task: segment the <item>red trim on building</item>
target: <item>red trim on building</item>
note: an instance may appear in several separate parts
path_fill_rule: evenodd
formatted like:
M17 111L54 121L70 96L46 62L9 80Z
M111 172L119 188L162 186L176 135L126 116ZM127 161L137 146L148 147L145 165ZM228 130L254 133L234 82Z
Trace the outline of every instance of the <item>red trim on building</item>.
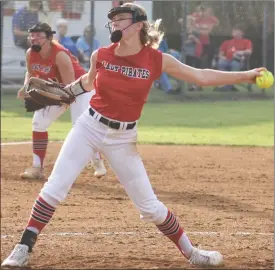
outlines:
M4 8L3 11L3 15L6 16L12 16L14 14L15 10L14 8Z
M64 11L62 13L62 17L68 19L79 19L81 18L81 14L79 13Z

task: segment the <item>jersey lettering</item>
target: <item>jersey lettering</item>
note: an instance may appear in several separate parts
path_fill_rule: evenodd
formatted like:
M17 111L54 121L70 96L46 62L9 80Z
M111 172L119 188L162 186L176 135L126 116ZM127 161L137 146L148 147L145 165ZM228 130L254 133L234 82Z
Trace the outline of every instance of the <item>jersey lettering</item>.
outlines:
M145 79L149 79L150 75L150 71L146 69L140 68L136 68L124 66L122 66L121 71L122 74L128 77L134 78Z
M108 70L116 72L118 72L118 71L120 68L121 67L117 65L113 65L105 61L102 62L102 63L105 69Z
M106 70L107 70L115 72L119 72L119 70L122 75L132 78L147 79L149 79L150 75L150 71L146 69L140 68L136 68L125 66L113 65L105 61L102 61L102 64L105 69Z
M44 73L48 73L50 72L52 67L50 66L46 66L39 64L34 63L33 65L32 63L32 69L35 71L39 71Z

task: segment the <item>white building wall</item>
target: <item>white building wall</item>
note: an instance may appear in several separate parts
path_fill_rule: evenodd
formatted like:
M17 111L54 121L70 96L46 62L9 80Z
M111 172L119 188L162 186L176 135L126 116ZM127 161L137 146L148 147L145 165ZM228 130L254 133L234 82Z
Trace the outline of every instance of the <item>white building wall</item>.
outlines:
M3 35L2 56L2 79L4 83L1 82L2 90L4 84L12 82L15 80L23 80L26 69L24 65L21 64L25 62L25 51L15 46L13 41L12 28L12 16L4 16L3 21ZM102 46L110 45L109 36L109 30L104 26L108 21L107 14L112 6L112 1L95 1L94 6L95 10L94 15L94 25L96 32L96 37ZM90 24L91 12L91 2L86 0L82 15L80 20L75 19L69 20L68 35L71 36L81 36L85 27ZM43 13L39 14L40 20L49 23L54 30L56 30L56 22L61 16L61 12L50 12L46 17ZM152 1L136 1L147 9L148 19L151 20L152 16ZM29 1L15 1L15 8L17 9L27 5ZM44 4L48 3L44 0Z
M111 9L112 5L111 1L95 1L94 4L95 9L94 16L94 24L96 32L96 37L100 42L102 46L109 45L109 30L104 26L108 21L107 16L107 12ZM90 22L91 2L86 0L82 15L80 20L74 19L70 19L69 22L68 35L82 35L85 26L91 23ZM12 26L12 16L4 16L3 26L3 31L4 41L3 43L4 47L8 47L13 46L13 39L11 30ZM60 12L49 12L46 17L43 13L39 14L40 20L46 22L50 24L55 31L57 26L55 24L58 19L62 17ZM152 18L152 1L135 1L144 7L147 11L149 20L153 19ZM28 1L15 1L15 8L17 9L27 5Z

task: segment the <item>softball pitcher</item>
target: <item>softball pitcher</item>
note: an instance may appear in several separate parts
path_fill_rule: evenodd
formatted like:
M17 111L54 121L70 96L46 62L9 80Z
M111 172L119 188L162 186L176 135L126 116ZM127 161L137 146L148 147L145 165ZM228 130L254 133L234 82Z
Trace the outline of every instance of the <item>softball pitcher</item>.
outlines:
M61 45L52 41L53 35L55 33L47 23L38 23L29 29L30 35L31 47L26 54L27 70L24 86L18 93L18 98L24 98L25 92L25 87L28 85L29 77L38 77L46 80L51 79L64 84L68 84L86 73L77 60L70 52ZM32 123L33 133L32 131L33 149L33 163L32 167L28 168L21 175L22 178L33 179L44 179L43 167L43 163L46 153L48 142L48 134L47 130L51 124L63 114L66 110L66 106L52 106L45 109L38 110L34 114ZM89 105L89 101L94 93L94 91L77 97L76 101L70 107L72 124L74 125L76 120ZM103 177L106 173L103 161L99 153L96 153L88 167L92 163L95 169L94 175L98 177ZM27 106L38 106L30 99L26 99Z
M157 197L153 190L136 146L137 138L137 123L153 82L164 72L178 79L203 86L232 84L243 82L253 82L263 69L256 69L243 72L225 72L207 69L196 69L183 64L170 55L165 54L155 49L161 40L162 35L158 30L159 21L152 27L147 20L146 12L142 7L135 4L127 3L109 10L108 17L111 21L108 25L110 29L111 45L94 52L91 58L91 67L89 72L73 83L64 88L76 95L80 94L95 88L97 92L90 102L90 106L78 119L72 128L63 145L51 174L34 203L29 221L19 242L7 259L3 261L2 266L15 266L19 267L27 265L29 256L33 249L38 236L51 219L59 203L65 199L74 182L91 157L98 151L103 153L135 206L139 210L141 218L145 221L154 223L163 234L173 241L182 254L192 264L203 266L213 266L220 265L223 261L222 255L216 251L207 251L194 247L175 216Z

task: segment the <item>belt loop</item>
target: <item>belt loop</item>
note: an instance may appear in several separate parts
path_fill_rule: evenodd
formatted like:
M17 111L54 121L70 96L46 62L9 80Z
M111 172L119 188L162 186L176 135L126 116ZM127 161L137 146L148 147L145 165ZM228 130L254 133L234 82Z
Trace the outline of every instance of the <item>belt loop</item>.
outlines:
M124 122L123 130L127 130L128 124L128 122Z
M99 120L101 116L97 111L93 110L94 114L92 116L95 120L99 121Z
M118 130L122 131L123 129L124 123L122 122L120 122L120 125Z
M95 119L98 120L100 119L100 117L99 113L95 111L94 116Z

